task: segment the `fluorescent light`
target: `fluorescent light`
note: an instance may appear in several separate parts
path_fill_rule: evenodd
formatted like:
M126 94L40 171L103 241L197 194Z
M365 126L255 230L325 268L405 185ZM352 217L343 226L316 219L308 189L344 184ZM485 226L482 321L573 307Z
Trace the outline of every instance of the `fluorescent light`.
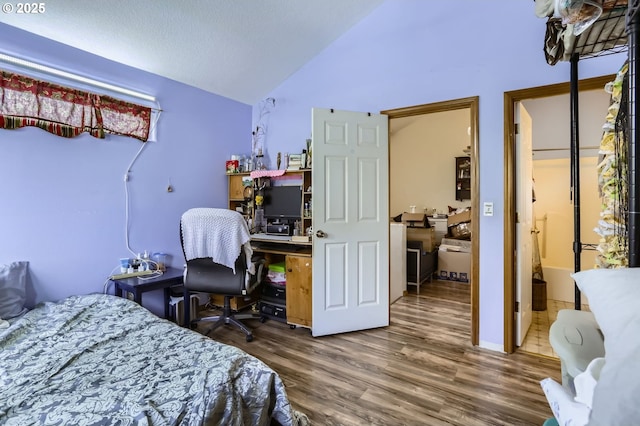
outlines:
M0 61L13 65L58 77L79 83L102 89L147 101L148 102L156 103L156 98L153 96L111 84L85 77L61 70L29 61L13 57L6 54L0 53Z

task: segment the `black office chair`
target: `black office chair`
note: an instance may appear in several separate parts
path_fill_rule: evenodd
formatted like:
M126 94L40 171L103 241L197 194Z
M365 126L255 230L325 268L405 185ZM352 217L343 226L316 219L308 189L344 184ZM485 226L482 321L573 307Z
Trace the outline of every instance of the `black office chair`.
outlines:
M195 208L183 213L181 220L181 242L186 262L186 268L184 276L184 300L190 300L191 292L201 292L224 295L224 304L221 315L191 320L190 303L184 303L184 324L191 327L197 322L215 322L206 334L208 334L223 324L233 324L245 332L247 342L254 340L251 330L238 320L259 317L259 315L233 313L231 306L231 298L238 296L249 297L250 293L259 286L264 275L264 259L252 256L249 230L243 217L237 212L225 209Z

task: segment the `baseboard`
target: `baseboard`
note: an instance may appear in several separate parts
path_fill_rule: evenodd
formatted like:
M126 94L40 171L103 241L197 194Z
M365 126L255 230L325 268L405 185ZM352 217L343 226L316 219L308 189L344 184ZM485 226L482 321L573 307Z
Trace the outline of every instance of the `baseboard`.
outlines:
M492 342L480 341L479 343L479 347L481 348L490 350L503 353L507 353L504 350L504 346L499 344L493 343Z

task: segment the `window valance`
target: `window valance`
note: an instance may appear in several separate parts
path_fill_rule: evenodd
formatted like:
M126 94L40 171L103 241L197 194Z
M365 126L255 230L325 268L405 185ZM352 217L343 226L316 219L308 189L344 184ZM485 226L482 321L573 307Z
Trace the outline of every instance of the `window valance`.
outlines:
M151 118L151 108L134 104L107 96L69 88L9 72L0 70L0 128L15 129L27 126L35 126L62 137L74 137L86 131L96 138L104 138L106 133L134 137L144 142L148 140Z

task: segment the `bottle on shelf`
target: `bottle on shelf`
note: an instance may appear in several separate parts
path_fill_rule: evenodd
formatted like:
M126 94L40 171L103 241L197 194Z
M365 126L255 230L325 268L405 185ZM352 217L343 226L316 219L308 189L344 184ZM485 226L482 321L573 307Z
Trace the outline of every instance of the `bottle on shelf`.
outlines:
M262 170L266 168L263 161L263 157L264 157L262 149L258 149L258 153L256 155L256 159L255 170Z

